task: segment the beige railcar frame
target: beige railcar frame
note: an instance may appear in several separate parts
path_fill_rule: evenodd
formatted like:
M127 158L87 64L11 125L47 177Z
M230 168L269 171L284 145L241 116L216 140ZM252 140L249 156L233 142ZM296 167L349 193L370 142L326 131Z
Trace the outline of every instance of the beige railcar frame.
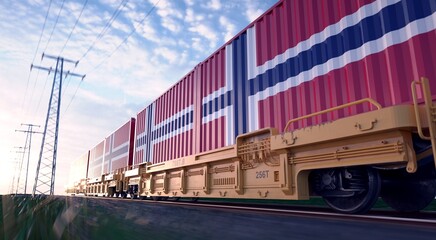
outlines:
M308 176L311 171L317 169L365 165L370 165L382 168L395 168L406 167L407 172L414 173L418 166L417 162L427 156L436 153L435 142L435 122L436 108L432 102L427 78L412 82L414 105L402 105L384 108L371 99L366 99L305 116L289 121L285 128L284 134L279 134L277 129L269 128L238 136L235 145L199 154L152 165L146 164L140 165L137 175L128 176L139 186L139 196L180 197L247 198L287 199L297 200L308 199L310 195ZM376 110L293 131L287 131L291 123L364 102L369 102L376 106ZM432 150L417 156L413 150L412 133L418 133L420 137L432 141ZM417 84L421 86L424 104L418 105L416 89ZM424 132L428 132L431 136L424 136Z

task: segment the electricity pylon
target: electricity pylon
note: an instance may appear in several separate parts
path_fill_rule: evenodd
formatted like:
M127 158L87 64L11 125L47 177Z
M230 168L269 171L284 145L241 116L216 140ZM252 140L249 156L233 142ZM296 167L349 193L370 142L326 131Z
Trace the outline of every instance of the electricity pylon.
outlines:
M22 157L17 157L13 160L16 164L15 172L14 172L11 189L11 194L16 194L18 193L20 178L21 174L21 170L24 159L24 155L25 151L21 151L18 150L14 152L17 154L22 154ZM13 147L16 149L23 149L23 147ZM17 184L15 189L15 178L17 178L16 184Z
M36 133L41 134L43 133L41 132L33 131L33 127L40 127L39 125L27 124L21 124L22 126L26 126L29 128L26 130L15 130L16 132L20 132L27 133L24 151L24 153L27 149L27 161L26 174L24 188L24 194L27 194L27 189L28 175L30 158L32 139L32 135ZM24 156L25 152L23 155L23 159L24 161ZM21 169L20 172L21 174Z
M62 85L63 79L69 76L81 77L83 81L84 75L75 74L68 71L64 71L64 63L74 63L77 67L78 61L69 60L59 56L58 57L44 54L42 54L42 60L45 57L49 59L56 60L56 65L55 69L31 65L31 69L35 68L41 70L48 71L49 75L54 70L54 76L45 124L39 157L33 189L33 197L35 194L50 195L54 194L57 150L60 110L61 103Z

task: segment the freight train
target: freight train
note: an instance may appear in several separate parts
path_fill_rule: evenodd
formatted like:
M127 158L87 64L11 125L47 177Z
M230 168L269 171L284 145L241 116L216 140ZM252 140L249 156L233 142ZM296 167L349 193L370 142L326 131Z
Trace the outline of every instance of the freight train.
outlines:
M436 120L436 78L436 1L395 0L329 1L302 1L284 0L279 2L197 66L173 86L106 139L84 154L75 164L74 185L68 191L93 195L151 198L161 200L169 198L232 198L301 200L320 195L329 206L340 212L361 213L369 210L380 196L390 206L399 211L418 211L424 208L435 198L436 188L435 154Z

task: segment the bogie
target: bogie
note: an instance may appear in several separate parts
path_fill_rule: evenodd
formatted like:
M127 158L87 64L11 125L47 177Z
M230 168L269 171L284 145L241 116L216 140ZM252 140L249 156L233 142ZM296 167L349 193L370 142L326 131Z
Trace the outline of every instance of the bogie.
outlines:
M379 174L376 169L369 167L354 167L352 168L344 168L330 169L316 170L311 173L310 179L313 189L318 195L322 196L324 200L330 207L339 212L346 213L353 213L355 214L368 212L378 199L381 187L381 182Z

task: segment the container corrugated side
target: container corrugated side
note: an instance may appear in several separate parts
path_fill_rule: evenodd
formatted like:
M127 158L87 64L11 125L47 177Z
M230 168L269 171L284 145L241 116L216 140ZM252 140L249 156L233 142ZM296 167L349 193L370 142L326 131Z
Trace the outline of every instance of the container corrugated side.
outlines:
M136 119L132 118L124 124L113 133L105 139L105 152L104 159L103 174L111 173L118 169L127 168L132 165L133 155L134 127L135 129L135 120Z
M373 98L385 107L411 102L410 85L412 80L425 76L430 79L432 92L436 94L436 13L436 1L393 0L388 1L284 1L278 3L207 59L198 65L177 84L146 108L143 120L151 137L144 140L142 159L138 158L137 163L148 161L157 163L234 144L236 136L265 127L274 127L282 131L288 120L367 97ZM368 103L294 123L291 128L300 128L372 110ZM181 143L193 151L181 152L179 134L189 132L191 141ZM190 115L188 131L174 120L183 115ZM178 85L189 78L188 91L178 93Z
M98 144L93 148L90 151L89 159L88 174L88 178L90 179L94 178L101 177L103 173L104 150L104 148L105 142L104 140Z

